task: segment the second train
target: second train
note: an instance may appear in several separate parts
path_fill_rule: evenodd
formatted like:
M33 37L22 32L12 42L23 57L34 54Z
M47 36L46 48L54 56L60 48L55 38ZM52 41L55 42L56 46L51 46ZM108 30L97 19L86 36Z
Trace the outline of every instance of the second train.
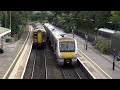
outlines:
M35 45L40 46L41 46L45 45L46 41L46 31L44 27L41 23L34 23L32 24L33 28L32 33L33 42L33 46L37 46Z

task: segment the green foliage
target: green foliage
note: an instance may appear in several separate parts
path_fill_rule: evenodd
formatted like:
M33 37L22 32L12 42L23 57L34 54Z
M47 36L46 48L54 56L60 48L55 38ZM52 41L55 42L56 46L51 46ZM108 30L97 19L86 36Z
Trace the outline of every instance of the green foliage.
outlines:
M13 42L13 38L9 36L8 36L6 37L5 38L5 42L9 42L7 43L12 42Z
M4 41L9 42L11 42L11 40L12 39L8 38Z
M96 41L95 48L97 49L104 54L110 54L110 41L104 38L100 38L98 37Z
M111 21L114 28L114 29L119 30L120 26L119 23L120 25L120 11L111 11L111 15L110 20Z
M21 30L20 28L21 24L23 26L27 24L28 20L30 20L30 17L32 13L31 11L11 11L11 23L12 35L15 34L16 34L22 31L19 30ZM2 20L2 26L5 27L5 17L6 19L6 23L7 21L6 26L7 24L6 28L10 28L10 11L7 11L7 16L6 13L5 15L6 11L4 11L2 18L1 22Z
M12 24L12 30L13 34L15 34L19 32L20 30L19 24L20 26L22 23L22 18L19 13L20 12L17 12L13 11L12 14L12 22L11 20Z
M119 11L36 11L31 17L33 21L37 21L37 20L41 22L48 22L53 23L53 24L62 28L67 32L71 32L74 29L79 29L83 28L91 30L94 30L89 32L94 32L95 30L95 28L99 28L104 27L114 29L118 29L120 28L118 24L117 24L120 20L120 15ZM113 24L107 23L111 21L112 21L115 23ZM75 28L72 27L76 26L75 27Z
M109 11L41 11L34 13L31 17L33 21L37 21L37 20L41 22L45 22L44 21L52 23L53 21L53 24L62 28L67 32L71 32L73 29L77 29L84 28L90 29L94 31L96 29L94 28L106 27L106 26L108 27L109 26L108 22L110 18L111 12Z
M3 11L0 11L0 22L2 20L4 13Z

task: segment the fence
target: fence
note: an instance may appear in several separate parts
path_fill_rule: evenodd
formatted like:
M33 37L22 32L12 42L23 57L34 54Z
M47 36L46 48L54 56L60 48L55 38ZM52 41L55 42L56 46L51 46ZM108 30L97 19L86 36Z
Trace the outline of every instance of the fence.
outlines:
M85 37L85 33L79 30L74 30L74 33L84 39L87 39ZM88 41L92 43L94 46L95 40L96 40L94 35L90 34L88 34Z

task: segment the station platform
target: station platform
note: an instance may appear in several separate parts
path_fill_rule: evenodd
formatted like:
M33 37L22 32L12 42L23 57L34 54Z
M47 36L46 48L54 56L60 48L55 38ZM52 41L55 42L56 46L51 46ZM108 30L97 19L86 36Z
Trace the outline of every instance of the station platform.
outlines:
M85 54L85 56L89 58L89 62L92 62L90 63L96 67L96 69L97 69L103 74L107 77L104 79L120 79L120 61L116 61L115 63L115 67L113 71L113 56L111 55L106 55L101 53L97 50L95 48L89 41L88 43L88 47L86 51L85 45L86 43L84 39L79 36L74 34L74 37L77 41L78 48L78 52L80 52L80 51ZM73 34L67 34L71 37L73 37Z
M13 68L14 67L17 60L16 59L15 61L16 57L20 51L22 46L23 46L24 43L27 37L29 31L27 30L26 30L21 37L17 42L9 43L7 43L3 41L3 45L5 45L3 47L4 53L0 54L0 79L4 79L8 78L8 77L10 74ZM6 31L0 28L0 34L2 37L3 33L4 33L9 30L6 29Z

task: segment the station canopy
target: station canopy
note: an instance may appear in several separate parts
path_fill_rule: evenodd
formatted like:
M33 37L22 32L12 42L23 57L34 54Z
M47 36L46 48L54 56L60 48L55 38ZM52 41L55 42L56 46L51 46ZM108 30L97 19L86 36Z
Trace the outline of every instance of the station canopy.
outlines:
M11 30L7 28L1 27L0 28L0 38L5 35L11 32Z

